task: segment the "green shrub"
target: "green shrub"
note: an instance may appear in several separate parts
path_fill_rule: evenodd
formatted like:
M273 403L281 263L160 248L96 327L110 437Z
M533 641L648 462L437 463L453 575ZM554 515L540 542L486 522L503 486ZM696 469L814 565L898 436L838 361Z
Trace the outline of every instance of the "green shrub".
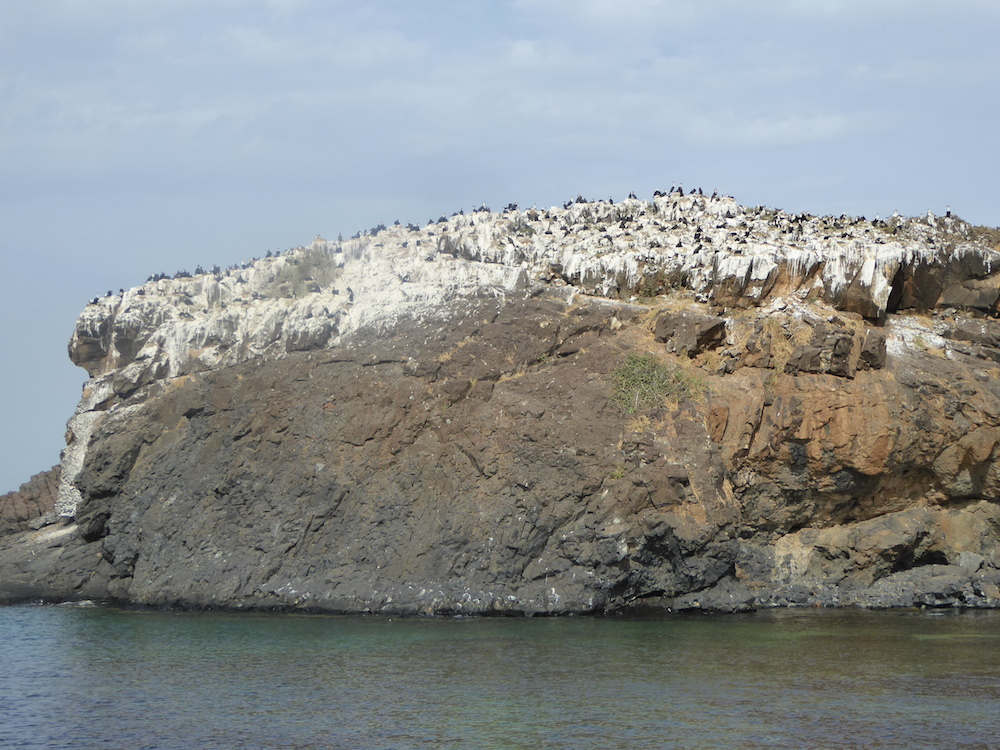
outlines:
M305 250L300 257L290 259L270 284L269 293L276 297L300 298L311 292L317 292L328 286L338 277L340 272L334 259L330 253L323 249L311 247Z
M631 414L642 410L661 407L669 400L683 400L699 398L704 394L705 387L702 379L696 374L687 373L677 367L671 366L653 354L628 354L624 362L610 373L614 387L612 402L625 413Z

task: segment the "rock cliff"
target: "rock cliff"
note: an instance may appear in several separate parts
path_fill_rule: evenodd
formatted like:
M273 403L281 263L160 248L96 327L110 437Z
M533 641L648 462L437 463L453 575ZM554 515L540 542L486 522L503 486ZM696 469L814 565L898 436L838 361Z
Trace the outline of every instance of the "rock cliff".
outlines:
M461 213L423 227L381 227L350 240L313 244L223 270L164 278L94 301L80 314L69 356L92 375L69 427L57 505L62 520L0 537L0 598L106 598L142 604L418 613L565 613L647 608L731 610L775 605L1000 606L1000 322L1000 233L948 216L878 220L800 215L738 205L732 198L670 192L647 201L571 202L560 208Z

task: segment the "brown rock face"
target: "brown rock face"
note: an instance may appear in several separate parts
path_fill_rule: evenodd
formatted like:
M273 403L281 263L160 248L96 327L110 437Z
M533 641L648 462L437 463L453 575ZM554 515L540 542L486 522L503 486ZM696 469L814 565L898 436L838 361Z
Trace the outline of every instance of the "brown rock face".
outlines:
M855 369L872 340L885 342L886 330L782 312L730 321L725 341L690 358L640 307L593 300L574 305L538 298L512 302L472 301L430 323L407 323L333 351L298 353L176 379L143 394L127 412L111 411L92 437L87 463L77 482L83 497L71 537L50 535L31 548L62 576L53 590L159 605L304 608L337 611L512 613L594 612L636 607L731 609L778 604L951 605L996 606L1000 580L1000 406L1000 381L968 354L914 350L887 356L883 369ZM651 352L701 386L641 413L625 414L612 405L614 371L630 352ZM18 554L9 544L0 562Z
M190 378L124 421L109 419L95 437L88 466L78 480L85 499L76 516L84 539L100 541L103 557L114 566L111 593L133 601L192 605L305 606L346 611L471 612L560 612L610 609L637 598L705 588L731 568L735 550L719 529L735 517L724 496L718 452L712 452L696 409L686 406L660 435L628 430L619 411L609 407L608 372L619 364L631 335L613 336L610 325L632 311L599 305L569 308L561 303L531 300L517 304L478 303L428 340L425 327L410 327L337 353L298 355Z

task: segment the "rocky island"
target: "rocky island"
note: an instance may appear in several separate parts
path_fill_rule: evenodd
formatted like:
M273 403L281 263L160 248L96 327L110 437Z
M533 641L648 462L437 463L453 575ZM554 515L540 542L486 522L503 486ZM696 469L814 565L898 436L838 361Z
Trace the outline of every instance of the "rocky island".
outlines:
M419 614L565 614L667 609L732 611L773 605L1000 607L1000 233L948 215L879 219L807 215L740 205L730 197L670 190L648 200L574 201L548 209L461 212L422 226L380 226L347 240L325 240L233 267L151 278L142 286L93 300L78 317L69 356L91 375L68 429L61 465L0 499L0 601L97 599L143 605Z

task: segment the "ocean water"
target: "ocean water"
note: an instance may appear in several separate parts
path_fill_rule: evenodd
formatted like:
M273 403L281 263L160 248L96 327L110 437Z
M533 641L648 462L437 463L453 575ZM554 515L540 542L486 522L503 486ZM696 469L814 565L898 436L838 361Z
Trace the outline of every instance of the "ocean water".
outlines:
M0 748L212 749L613 748L1000 748L1000 612L775 611L735 616L665 616L645 618L416 619L259 614L188 613L57 606L0 607Z

